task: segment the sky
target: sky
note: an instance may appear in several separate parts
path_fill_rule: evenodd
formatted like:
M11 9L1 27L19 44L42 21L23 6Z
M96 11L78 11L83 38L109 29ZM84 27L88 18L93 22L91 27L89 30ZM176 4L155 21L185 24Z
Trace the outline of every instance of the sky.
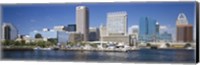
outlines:
M196 13L195 12L195 2L157 2L155 3L151 2L147 3L143 2L139 2L135 3L76 3L68 4L70 3L54 4L28 4L8 5L3 5L2 10L3 8L3 22L8 22L13 24L18 30L20 35L21 34L28 34L33 31L36 30L41 30L44 28L53 28L53 26L62 25L75 24L75 10L76 6L84 6L88 7L89 11L89 26L92 27L98 27L102 24L106 24L106 16L108 12L126 11L128 15L128 27L136 26L139 25L139 19L142 17L146 17L146 16L156 20L161 24L159 25L166 27L170 33L174 34L175 32L175 28L176 20L178 16L179 13L184 13L186 16L188 20L189 24L193 25L195 20L194 17Z

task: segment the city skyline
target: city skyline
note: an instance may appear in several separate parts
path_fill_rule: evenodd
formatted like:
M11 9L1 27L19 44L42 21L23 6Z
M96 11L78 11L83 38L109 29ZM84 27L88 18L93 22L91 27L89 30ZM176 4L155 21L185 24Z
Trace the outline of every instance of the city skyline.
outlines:
M175 29L176 21L177 18L179 13L185 13L188 19L189 24L194 24L195 8L194 10L195 3L193 2L189 2L187 3L139 3L120 3L120 5L112 3L110 4L103 3L103 4L55 4L26 5L3 5L3 22L9 22L14 24L18 29L20 34L29 34L31 31L36 30L40 30L43 28L52 28L53 26L62 25L75 24L75 11L76 13L75 8L80 5L88 7L89 11L89 27L98 27L102 24L106 25L106 15L108 12L125 11L126 11L128 15L128 19L127 24L128 22L128 27L127 29L133 25L139 25L139 19L146 16L155 19L159 22L161 26L165 26L171 30L166 30L173 34L175 33ZM166 10L170 10L171 11L166 11ZM148 6L148 7L145 6L149 5ZM48 25L45 24L48 23ZM106 6L108 7L103 7Z

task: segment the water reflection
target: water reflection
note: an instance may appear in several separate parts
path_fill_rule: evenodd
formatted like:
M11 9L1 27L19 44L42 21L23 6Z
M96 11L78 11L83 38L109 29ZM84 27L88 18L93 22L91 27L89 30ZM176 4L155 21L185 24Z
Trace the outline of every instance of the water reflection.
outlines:
M193 62L195 60L194 57L194 51L190 50L191 51L187 50L140 50L136 51L120 52L105 52L87 51L3 51L3 59L21 59L38 60L61 60L78 61L96 61L100 62L107 61L105 62L114 61L119 62L117 61L126 62Z

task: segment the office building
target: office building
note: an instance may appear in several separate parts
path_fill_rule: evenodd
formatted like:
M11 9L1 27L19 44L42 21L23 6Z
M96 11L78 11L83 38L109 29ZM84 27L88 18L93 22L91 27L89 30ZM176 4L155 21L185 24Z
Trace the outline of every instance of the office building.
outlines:
M156 23L156 20L146 17L142 17L139 22L139 39L140 41L151 42L155 41L158 39L159 31L159 27L158 29L159 25L160 24Z
M101 25L99 29L100 33L100 39L101 41L103 37L106 36L107 36L107 32L106 27L105 25Z
M89 34L88 36L89 30L89 15L88 8L85 6L77 6L76 9L76 31L79 33L83 34L83 41L86 41L84 42L88 41L88 38Z
M168 42L172 42L172 34L169 33L165 31L166 32L161 33L159 36L159 40L161 41Z
M70 32L69 38L69 42L79 42L83 41L83 34L75 32Z
M177 20L176 21L176 41L179 42L193 42L193 27L190 23L189 25L186 15L184 13L180 13L178 16Z
M132 44L131 41L131 37L128 35L123 36L125 35L117 35L119 36L116 35L114 36L104 36L102 40L105 42L118 43L124 43L124 45L128 45Z
M115 34L119 35L118 34L122 35L126 35L127 33L127 13L125 11L121 11L119 12L111 12L107 13L107 23L106 28L107 26L107 34L110 35L117 35Z
M89 31L89 41L99 41L100 36L99 35L99 29L94 27L91 27Z
M76 30L76 24L69 24L67 27L67 31L70 32L75 32Z
M176 38L177 42L193 42L193 29L192 25L188 24L189 25L177 25L177 31L176 36L177 34L177 40Z
M16 40L17 39L18 31L15 26L10 23L3 23L2 26L2 34L1 32L2 36L2 40Z

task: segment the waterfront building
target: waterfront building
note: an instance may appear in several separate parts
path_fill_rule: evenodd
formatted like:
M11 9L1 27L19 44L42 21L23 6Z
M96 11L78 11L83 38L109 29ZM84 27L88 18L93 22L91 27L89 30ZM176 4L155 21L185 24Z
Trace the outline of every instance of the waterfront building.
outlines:
M177 42L193 42L193 26L189 24L187 25L177 25L177 34L176 32L177 36Z
M128 35L123 36L125 35L116 35L114 36L105 36L101 39L105 42L118 43L123 43L125 45L130 45L131 43L131 37Z
M126 35L127 33L127 13L125 11L121 11L119 12L111 12L107 13L107 26L106 24L107 30L107 34L110 35L115 34Z
M68 32L75 32L76 30L76 24L68 24L67 29Z
M161 33L159 36L159 40L165 42L172 42L172 34L169 33L165 31L166 32Z
M65 26L54 26L54 29L52 30L59 31L67 31L67 27Z
M136 46L138 44L136 44L138 40L138 37L139 29L138 25L131 25L133 26L129 27L128 32L129 30L129 34L131 37L131 43L133 43L129 45L133 46Z
M193 42L193 27L190 23L189 25L188 22L186 15L184 13L180 13L178 16L177 20L176 21L176 41L179 42Z
M134 25L130 27L129 28L129 36L130 34L132 38L138 39L139 28L138 25Z
M151 18L146 17L142 17L140 20L139 25L139 39L140 41L151 42L156 41L158 38L159 32L158 28L159 30L158 26L159 28L159 24L155 22L157 21Z
M107 32L106 27L105 25L101 25L99 30L100 32L100 39L101 41L103 37L106 36L107 36Z
M70 32L69 38L69 42L81 42L83 39L83 34L75 32Z
M86 41L84 42L88 41L88 38L89 34L88 36L89 30L89 15L88 8L85 6L77 6L76 9L76 32L83 34L83 41Z
M1 32L2 36L2 40L16 40L17 39L18 31L17 29L13 24L9 23L3 23L2 26L2 34Z
M100 36L99 35L99 29L97 28L91 27L89 30L89 41L99 41Z
M50 30L52 31L42 31L30 32L30 37L31 39L40 40L47 41L52 40L56 40L58 44L59 43L63 44L68 42L69 34L68 32L62 31L56 31Z

